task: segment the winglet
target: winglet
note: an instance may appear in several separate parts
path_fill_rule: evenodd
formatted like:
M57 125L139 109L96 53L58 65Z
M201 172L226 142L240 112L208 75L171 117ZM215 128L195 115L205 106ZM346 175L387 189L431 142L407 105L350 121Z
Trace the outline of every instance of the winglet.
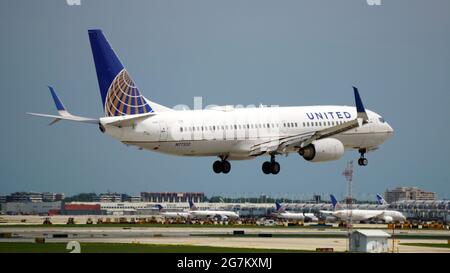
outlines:
M57 95L52 86L48 86L48 87L50 91L56 107L58 111L66 111L66 110L63 104Z
M73 115L67 111L62 102L57 95L53 87L49 86L48 87L49 89L59 115L53 115L27 112L27 114L35 116L45 117L49 118L53 118L53 121L48 125L52 125L61 120L66 120L78 122L95 124L99 124L99 120L98 119L94 119L78 116Z
M354 94L355 98L355 102L357 111L357 118L361 118L363 121L363 123L367 123L368 119L368 116L366 112L362 101L357 87L353 86Z

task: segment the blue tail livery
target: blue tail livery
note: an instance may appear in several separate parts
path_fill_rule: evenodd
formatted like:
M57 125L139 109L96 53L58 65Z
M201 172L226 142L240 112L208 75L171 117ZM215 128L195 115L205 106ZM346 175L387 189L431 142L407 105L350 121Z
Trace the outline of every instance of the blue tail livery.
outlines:
M377 204L380 205L386 205L387 203L385 200L381 195L378 194L376 195L377 199Z
M148 100L140 94L138 89L126 70L109 44L102 31L97 29L93 29L88 31L93 56L102 100L106 116L117 116L141 114L153 112Z
M283 211L283 207L281 205L278 201L275 202L276 208L276 212L282 212Z
M336 206L338 203L338 202L333 194L330 194L330 197L333 208L336 208Z
M197 208L191 199L189 199L188 203L189 201L189 206L190 210L197 210Z

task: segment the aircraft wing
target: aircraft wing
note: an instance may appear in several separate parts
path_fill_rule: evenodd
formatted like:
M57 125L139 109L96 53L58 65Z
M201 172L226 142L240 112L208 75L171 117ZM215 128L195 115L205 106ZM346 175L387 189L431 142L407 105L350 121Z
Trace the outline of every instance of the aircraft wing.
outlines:
M77 122L96 124L99 124L99 120L97 119L88 118L74 115L67 111L64 105L57 95L53 87L49 86L48 87L49 89L55 105L57 109L59 115L54 115L35 113L27 113L27 114L35 116L50 118L51 118L55 119L48 125L52 125L61 120L65 120Z
M283 153L292 148L299 149L312 143L313 141L329 137L356 128L360 126L368 121L368 117L362 102L357 88L353 86L357 113L357 118L322 130L309 132L286 137L275 138L265 142L256 144L251 148L250 155L255 156L261 155L265 153Z
M47 114L33 113L27 112L26 114L37 116L50 118L54 118L54 120L48 125L51 125L57 122L57 121L64 120L78 122L87 123L98 124L99 122L99 120L98 119L94 119L77 116L69 114L65 115L51 115Z
M361 218L363 218L363 220L367 220L381 217L384 213L385 212L379 212L376 211L372 212L367 212L367 214Z
M334 213L334 211L332 211L320 210L320 213L324 214L333 215Z

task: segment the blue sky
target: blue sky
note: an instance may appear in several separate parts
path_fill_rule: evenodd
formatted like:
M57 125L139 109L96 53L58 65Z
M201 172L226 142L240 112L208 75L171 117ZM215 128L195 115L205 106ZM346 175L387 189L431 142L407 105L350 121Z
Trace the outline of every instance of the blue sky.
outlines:
M354 188L357 198L375 199L375 194L396 186L411 185L438 192L441 198L449 197L450 111L450 1L384 0L381 7L368 6L364 0L335 1L243 0L214 1L208 0L81 0L82 6L68 6L64 0L32 1L0 1L2 108L0 195L20 190L59 191L67 193L116 191L137 194L141 191L201 191L207 194L248 195L269 194L276 197L309 197L314 193L343 195L347 188L341 173L348 160L359 158L356 152L347 153L340 161L312 165L293 153L288 158L279 158L282 169L278 176L265 176L261 171L262 159L232 162L232 172L227 175L215 175L210 168L215 158L186 158L163 155L130 148L100 133L96 127L62 122L48 128L48 120L25 116L26 111L56 113L46 86L52 84L70 112L90 117L103 116L97 81L87 34L89 28L102 29L139 87L143 95L166 106L185 104L193 106L193 96L202 96L204 104L242 104L311 105L326 104L353 105L352 85L358 86L366 107L381 114L395 128L395 136L377 151L368 154L369 166L355 169Z

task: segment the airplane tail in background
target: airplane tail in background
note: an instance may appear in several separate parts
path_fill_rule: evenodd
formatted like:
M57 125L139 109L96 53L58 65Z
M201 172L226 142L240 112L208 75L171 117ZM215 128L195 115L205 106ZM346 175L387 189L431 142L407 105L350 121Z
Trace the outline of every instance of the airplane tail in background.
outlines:
M388 204L385 200L381 195L378 194L376 195L377 199L377 204L380 205L388 205Z
M285 210L283 208L278 201L275 202L276 208L276 212L282 212Z
M91 28L88 32L98 80L104 111L106 116L117 116L142 114L154 112L154 108L162 111L171 109L151 102L141 95L135 84L106 39L101 30Z
M156 204L155 207L157 207L159 211L162 211L164 209L162 205L158 204Z
M333 210L336 210L341 209L341 206L333 194L330 194L330 197L333 208Z
M197 210L197 208L191 199L190 201L189 199L189 204L190 210Z

